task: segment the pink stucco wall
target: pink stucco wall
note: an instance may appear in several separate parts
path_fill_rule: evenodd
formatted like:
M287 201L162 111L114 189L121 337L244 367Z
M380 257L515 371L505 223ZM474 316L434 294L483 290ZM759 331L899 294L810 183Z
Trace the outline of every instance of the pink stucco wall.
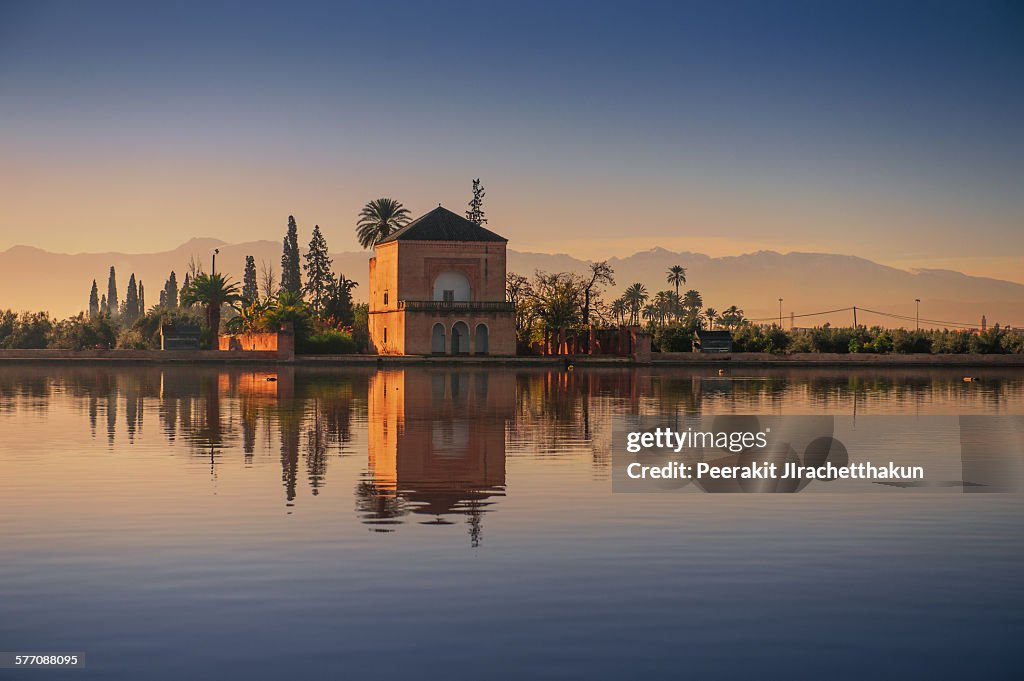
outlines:
M514 355L516 351L514 320L512 312L475 310L417 311L400 309L400 301L428 301L433 299L434 280L443 272L453 271L463 274L470 283L470 300L474 302L504 302L505 296L506 250L504 243L486 242L456 242L394 241L377 247L374 258L370 259L369 322L372 350L383 355L431 355L433 326L439 323L445 327L446 352L450 352L452 327L460 321L468 326L470 354L480 354L477 339L477 328L481 323L488 327L488 355Z

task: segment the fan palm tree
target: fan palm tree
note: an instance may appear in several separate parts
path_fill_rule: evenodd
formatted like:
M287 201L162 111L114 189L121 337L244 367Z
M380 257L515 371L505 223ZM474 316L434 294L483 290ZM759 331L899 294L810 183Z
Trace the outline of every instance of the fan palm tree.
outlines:
M364 248L371 248L394 232L408 224L411 218L408 210L397 200L389 198L380 198L368 202L359 215L356 227L357 235L360 245Z
M640 312L643 306L649 298L646 288L641 283L637 282L628 287L623 296L630 313L630 323L634 325L639 324Z
M673 284L675 288L675 292L678 296L680 285L686 283L686 270L687 269L678 264L670 267L667 272L667 283Z
M234 307L242 300L237 284L219 274L211 274L199 273L191 281L188 287L182 290L180 296L181 303L187 306L201 303L205 308L205 314L208 327L215 338L219 332L222 306L227 305Z

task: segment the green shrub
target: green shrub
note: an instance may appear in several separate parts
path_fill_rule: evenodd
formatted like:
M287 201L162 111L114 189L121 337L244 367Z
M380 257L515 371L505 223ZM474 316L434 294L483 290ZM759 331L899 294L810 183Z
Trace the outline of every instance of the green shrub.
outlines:
M158 306L153 308L133 324L132 329L142 341L142 347L137 349L160 349L161 337L161 326L165 324L171 326L179 325L204 327L205 321L204 316L198 308L182 308L170 309ZM133 335L133 343L138 344ZM208 344L210 339L206 338Z
M356 352L356 344L351 334L338 330L325 330L299 339L297 351L302 354L351 354Z
M1003 343L1006 332L997 326L983 333L972 335L969 341L969 349L971 353L982 354L1001 354L1005 353Z
M748 324L739 327L732 332L732 347L735 352L767 352L768 341L764 334L762 327Z
M47 348L48 338L53 328L53 322L47 313L43 312L32 313L28 312L16 313L10 310L0 311L0 348L21 349L38 349Z
M133 328L122 330L117 339L117 346L119 349L142 350L148 349L146 340L138 330Z
M108 315L100 315L90 320L83 312L78 315L55 323L49 337L48 348L76 350L113 348L117 344L118 330Z
M693 330L683 325L673 325L664 327L656 331L653 341L655 346L662 352L692 352Z

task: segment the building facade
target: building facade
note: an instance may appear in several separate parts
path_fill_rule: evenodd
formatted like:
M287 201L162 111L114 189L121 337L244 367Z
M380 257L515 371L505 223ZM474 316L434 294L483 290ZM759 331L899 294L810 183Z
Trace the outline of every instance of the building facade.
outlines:
M370 261L369 320L370 340L375 352L382 355L514 355L516 351L514 312L512 304L505 301L506 239L439 206L378 243Z

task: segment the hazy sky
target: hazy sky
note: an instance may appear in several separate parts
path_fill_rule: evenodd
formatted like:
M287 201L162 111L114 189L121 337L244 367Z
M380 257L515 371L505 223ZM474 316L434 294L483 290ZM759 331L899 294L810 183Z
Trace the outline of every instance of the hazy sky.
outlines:
M377 196L395 196L418 215L441 202L461 213L474 177L484 178L489 223L519 250L565 251L586 257L624 255L657 245L721 255L761 249L842 251L904 266L942 266L1024 280L1024 6L1017 2L800 2L600 3L596 2L216 3L0 2L0 250L21 243L64 252L164 250L197 235L234 241L281 238L288 214L295 214L306 240L314 222L322 226L333 250L357 250L352 227L360 205Z

